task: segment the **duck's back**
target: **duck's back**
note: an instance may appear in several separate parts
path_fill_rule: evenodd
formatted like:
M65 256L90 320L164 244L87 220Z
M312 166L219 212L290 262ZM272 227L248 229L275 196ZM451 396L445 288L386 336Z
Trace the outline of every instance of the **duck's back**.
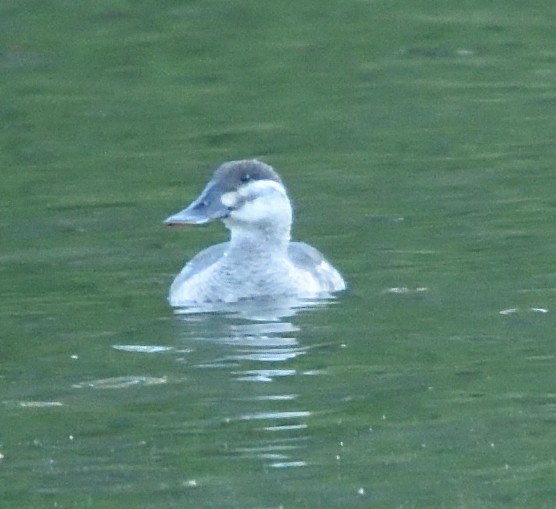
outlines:
M320 251L313 247L303 242L291 242L288 246L288 256L292 264L298 269L307 272L317 280L322 292L333 292L342 290L346 288L346 284L339 273L324 257Z

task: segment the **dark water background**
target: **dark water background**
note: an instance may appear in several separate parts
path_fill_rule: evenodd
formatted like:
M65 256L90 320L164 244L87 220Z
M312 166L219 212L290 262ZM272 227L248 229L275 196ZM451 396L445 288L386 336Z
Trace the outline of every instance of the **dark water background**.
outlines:
M556 496L555 258L556 8L552 1L356 1L89 1L7 1L0 6L0 498L9 508L329 508L338 507L431 508L554 507ZM214 167L225 160L257 156L278 168L296 204L295 237L317 246L343 272L351 288L336 301L272 319L253 320L237 314L174 315L165 302L167 287L185 259L227 235L222 227L183 231L163 229L161 221L196 195Z

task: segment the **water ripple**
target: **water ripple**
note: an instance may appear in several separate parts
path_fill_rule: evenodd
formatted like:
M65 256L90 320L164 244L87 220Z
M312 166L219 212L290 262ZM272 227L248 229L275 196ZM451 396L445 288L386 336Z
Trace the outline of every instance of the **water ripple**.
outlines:
M158 385L167 383L167 377L132 376L123 376L121 377L117 377L93 380L74 384L71 386L79 389L83 388L104 389L123 389L132 387Z

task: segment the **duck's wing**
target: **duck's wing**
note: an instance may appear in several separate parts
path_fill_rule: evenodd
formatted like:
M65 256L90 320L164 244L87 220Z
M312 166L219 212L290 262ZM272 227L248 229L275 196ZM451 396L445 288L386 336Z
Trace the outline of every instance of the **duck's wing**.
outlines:
M317 249L303 242L290 242L288 249L288 256L290 260L298 269L306 271L312 274L319 282L321 286L330 292L340 291L346 289L346 284L339 272L331 265Z
M183 268L173 282L172 287L176 287L179 286L195 275L203 271L218 261L223 256L229 242L224 242L212 246L202 251L193 257Z

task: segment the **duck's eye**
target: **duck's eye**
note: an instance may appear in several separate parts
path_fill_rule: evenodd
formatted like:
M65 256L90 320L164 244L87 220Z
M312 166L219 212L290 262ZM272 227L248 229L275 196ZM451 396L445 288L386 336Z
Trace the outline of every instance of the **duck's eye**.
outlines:
M242 183L245 183L251 180L251 178L250 174L246 173L246 174L241 175L240 179Z

